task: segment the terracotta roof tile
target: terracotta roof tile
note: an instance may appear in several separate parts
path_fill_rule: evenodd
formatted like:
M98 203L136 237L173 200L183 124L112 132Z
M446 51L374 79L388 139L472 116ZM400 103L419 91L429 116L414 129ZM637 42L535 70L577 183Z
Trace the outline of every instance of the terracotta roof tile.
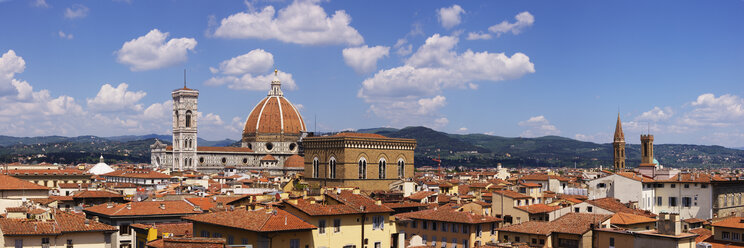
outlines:
M656 219L651 218L644 216L627 213L621 212L620 212L613 214L610 220L611 224L618 225L630 225L644 223L652 223L656 222Z
M733 216L728 218L712 223L712 226L719 227L723 227L740 229L744 229L744 217L739 217Z
M611 215L605 215L581 213L569 213L553 221L549 222L532 221L523 223L500 228L497 230L503 231L532 234L547 235L554 232L560 233L577 234L583 234L590 230L592 224L597 224L605 221L611 217Z
M0 190L49 190L49 188L40 185L24 180L14 177L2 174L0 177Z
M124 198L124 196L120 194L106 191L98 190L81 190L83 191L78 191L76 192L72 195L73 199L78 198Z
M395 215L396 218L401 219L409 219L426 220L441 221L457 223L475 224L482 223L501 222L502 219L486 215L475 214L470 212L458 211L450 207L441 206L437 208L399 214Z
M266 155L259 160L261 161L277 161L277 159L273 156L270 154L268 154Z
M414 193L407 197L410 199L415 200L421 200L430 196L436 194L436 192L430 191L420 191L415 193Z
M18 219L8 219L4 218L0 219L0 228L3 234L11 236L16 235L56 235L64 233L77 232L103 231L112 232L117 230L118 228L91 220L86 220L84 217L59 211L53 214L53 220L42 221L40 220Z
M343 215L351 214L374 213L394 212L392 209L383 205L377 205L375 200L360 194L355 194L350 191L346 190L341 192L341 194L327 193L325 196L339 202L339 204L334 204L312 203L311 201L304 199L297 199L296 203L289 200L283 202L309 215L314 216Z
M533 197L510 190L498 190L491 193L494 195L503 195L510 198L517 199L528 199Z
M254 210L237 209L239 210L215 212L184 217L183 219L195 222L207 223L209 224L235 228L257 232L269 232L295 230L309 230L317 227L281 209L267 210L268 209Z
M304 159L303 157L296 154L295 154L287 158L287 159L284 163L284 167L297 168L304 168Z
M697 228L693 229L690 229L689 232L692 233L699 235L695 240L695 243L699 243L704 241L709 238L713 236L713 234L711 230L704 228Z
M108 204L102 204L90 207L84 209L84 212L88 213L92 213L109 216L132 216L155 215L185 215L201 213L203 211L195 210L193 206L187 202L182 200L180 201L153 201L133 202L121 204L111 204L111 208Z
M656 215L652 213L643 210L637 209L632 209L623 204L616 198L606 197L608 198L603 198L592 200L585 201L590 204L615 213L621 212L639 215L647 217L655 217Z
M4 174L13 176L34 175L83 175L90 176L90 174L82 170L74 169L12 169L8 170L3 170Z
M101 175L102 176L114 177L135 178L158 179L168 179L172 177L170 176L153 170L143 169L125 169L123 170L118 170L108 173Z
M516 207L527 212L531 214L548 213L556 210L562 208L559 206L549 206L545 204L534 204L530 205Z
M187 222L183 222L181 223L164 223L144 224L142 223L132 224L131 227L146 230L150 228L155 228L157 231L157 236L161 238L163 233L168 233L178 237L188 237L193 235L193 223Z
M221 238L213 238L191 237L188 238L171 238L159 239L151 241L146 244L148 247L161 248L225 248L225 239Z

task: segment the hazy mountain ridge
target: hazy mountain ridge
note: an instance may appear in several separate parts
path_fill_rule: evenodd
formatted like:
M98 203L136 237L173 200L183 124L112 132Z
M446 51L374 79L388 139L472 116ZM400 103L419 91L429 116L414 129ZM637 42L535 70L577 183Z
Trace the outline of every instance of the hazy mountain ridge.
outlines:
M600 144L556 136L549 136L534 138L504 137L481 134L450 134L423 127L407 127L402 129L386 128L373 128L357 130L357 132L375 133L390 137L416 139L418 143L415 160L417 166L436 165L432 158L441 157L444 166L462 165L467 166L494 166L498 163L508 166L556 166L596 167L602 165L610 168L612 164L612 147L610 143ZM0 157L1 162L14 162L20 159L30 162L60 162L64 163L95 162L102 153L109 163L126 161L148 163L150 159L150 146L157 139L168 145L173 138L169 135L148 134L139 136L134 135L128 136L101 137L91 136L66 137L60 136L22 137L0 136ZM662 165L676 167L744 167L744 150L715 146L676 144L655 145L655 157ZM640 163L640 146L635 144L626 145L627 167L634 167ZM239 146L240 142L235 140L207 141L199 138L198 146Z
M22 137L0 136L0 162L12 162L21 161L30 162L87 163L97 162L100 155L104 156L107 162L111 163L122 162L150 163L150 146L157 139L166 144L171 144L172 136L166 135L149 134L147 135L133 135L106 137L89 136L91 135L73 137L53 136L31 137ZM199 138L198 146L227 146L237 141L228 139L216 141L209 141Z
M418 142L415 161L417 165L436 165L432 158L441 157L444 165L491 166L501 163L506 166L574 166L581 167L612 166L612 143L600 144L556 136L549 136L533 138L515 138L495 136L483 134L449 134L437 131L424 127L407 127L402 129L362 129L357 131L375 133L391 137L408 138L415 138ZM744 167L744 151L720 146L663 144L655 146L655 157L662 165L676 167ZM640 145L630 143L626 148L626 165L632 167L640 163Z

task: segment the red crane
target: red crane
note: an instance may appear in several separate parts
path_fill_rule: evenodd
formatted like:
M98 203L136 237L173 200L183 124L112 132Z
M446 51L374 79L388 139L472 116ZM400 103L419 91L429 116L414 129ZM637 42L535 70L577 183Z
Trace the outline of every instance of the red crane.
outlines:
M439 153L437 159L434 159L432 158L433 161L438 162L438 172L441 173L441 162L442 162L440 158L440 157Z

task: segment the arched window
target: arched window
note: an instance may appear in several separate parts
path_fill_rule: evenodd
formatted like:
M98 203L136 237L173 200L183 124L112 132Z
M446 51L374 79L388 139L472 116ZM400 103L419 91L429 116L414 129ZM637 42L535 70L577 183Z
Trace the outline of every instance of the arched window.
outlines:
M405 167L405 163L402 158L400 159L399 159L397 164L398 166L398 177L400 178L404 178L405 176L404 172L405 173L404 169Z
M329 161L329 178L333 178L332 179L336 178L336 159L333 157L331 157Z
M379 178L381 179L385 179L386 173L386 162L384 158L381 158L379 162L378 161Z
M365 158L361 158L358 163L359 180L360 179L366 179L367 167L367 162Z
M313 165L312 174L314 178L318 178L319 176L319 161L317 157L315 157L313 161Z
M186 112L185 121L185 126L187 127L191 127L192 123L191 122L191 118L192 114L190 110Z

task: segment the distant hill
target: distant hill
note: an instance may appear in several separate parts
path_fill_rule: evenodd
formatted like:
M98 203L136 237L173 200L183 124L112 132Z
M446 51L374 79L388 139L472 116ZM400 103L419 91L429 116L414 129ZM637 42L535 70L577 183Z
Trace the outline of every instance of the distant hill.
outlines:
M108 163L127 162L150 163L150 146L157 139L166 144L171 144L172 136L166 135L149 134L137 136L133 135L108 137L86 136L69 137L57 136L31 137L22 137L0 136L0 162L7 162L24 161L28 162L89 163L97 162L100 155L104 156ZM198 146L229 146L237 141L228 139L216 141L210 141L199 138Z
M437 165L432 159L441 157L444 166L468 166L473 167L494 166L498 163L511 167L532 167L536 166L549 167L596 167L602 165L610 168L612 164L612 145L608 143L602 144L580 141L564 137L550 136L534 138L504 137L481 134L450 134L423 127L407 127L402 129L386 128L372 128L356 130L357 132L374 133L389 137L417 139L417 144L415 161L416 166ZM23 137L0 136L0 162L11 162L21 160L32 162L60 162L64 163L95 162L102 153L109 163L126 161L147 163L150 159L149 146L158 139L165 143L170 144L172 137L168 135L150 135L132 136L98 137L92 136L65 137L61 136ZM655 146L655 157L662 165L674 167L744 167L744 150L715 146L663 144ZM640 146L631 144L626 146L627 166L632 167L640 163ZM198 146L240 146L240 141L233 140L209 141L199 139Z
M437 131L424 127L408 127L401 129L393 129L385 128L359 130L363 132L375 133L390 137L403 138L413 138L417 140L416 159L415 163L420 166L437 164L431 159L439 157L443 160L443 165L450 166L454 165L475 166L493 166L500 162L506 166L542 166L547 167L554 166L558 167L571 166L583 167L612 166L612 147L610 143L602 144L580 141L568 138L555 136L549 136L534 138L513 138L479 134L449 134ZM744 151L717 146L662 144L664 145L655 145L655 157L663 165L675 167L744 167ZM640 163L640 145L631 144L626 146L626 164L631 167Z

